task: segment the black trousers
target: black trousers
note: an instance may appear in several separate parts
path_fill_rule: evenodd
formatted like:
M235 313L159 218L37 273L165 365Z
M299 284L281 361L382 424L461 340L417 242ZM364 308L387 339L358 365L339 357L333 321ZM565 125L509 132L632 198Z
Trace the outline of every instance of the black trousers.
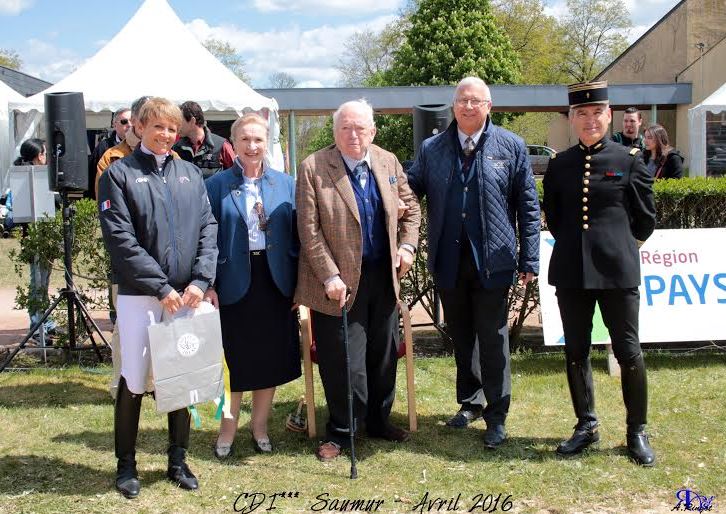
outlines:
M371 265L363 264L356 299L348 314L349 351L354 408L355 429L364 421L369 432L381 432L388 422L395 395L395 386L397 362L398 318L395 294L391 279L390 260ZM326 440L335 442L344 447L349 446L346 371L342 318L312 311L313 328L317 347L318 363L330 417L326 427Z
M511 379L507 313L508 287L488 289L482 286L470 251L462 251L456 284L453 289L439 289L448 331L453 340L457 372L456 381L457 402L461 404L483 404L485 398L484 419L489 424L504 424L511 402Z
M614 354L620 365L623 399L625 404L628 429L641 430L647 421L647 381L645 364L641 350L638 333L639 293L638 288L595 290L557 288L556 292L564 330L567 363L568 383L579 426L597 426L591 368L589 358L591 343L592 322L596 301L599 305L604 322L609 332Z
M565 349L568 362L586 360L589 356L591 344L592 323L596 302L599 304L604 323L610 334L613 352L621 367L626 366L641 354L638 332L638 318L640 297L638 287L621 289L579 289L557 288L556 293L564 331Z

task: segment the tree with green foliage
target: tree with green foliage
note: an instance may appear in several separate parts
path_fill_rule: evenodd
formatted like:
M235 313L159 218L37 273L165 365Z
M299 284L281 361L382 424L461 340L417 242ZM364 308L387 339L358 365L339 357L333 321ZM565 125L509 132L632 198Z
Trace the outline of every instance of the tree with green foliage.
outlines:
M632 25L629 12L623 0L567 0L568 13L561 23L564 36L564 44L565 52L562 69L574 82L581 82L592 80L606 66L629 46L627 36Z
M18 53L13 50L7 49L0 49L0 65L12 69L19 70L22 64L22 60L20 58Z
M208 38L203 42L203 46L216 58L231 71L241 80L250 85L250 79L245 70L245 62L243 58L238 52L236 48L228 41L212 38Z
M407 86L412 85L446 85L455 84L465 76L478 76L490 84L503 83L516 83L520 75L520 61L505 31L498 27L488 0L473 3L463 0L421 0L416 11L410 16L410 27L404 32L405 40L395 55L392 66L386 74L387 85Z
M344 80L351 78L361 86L454 85L465 76L479 76L489 83L516 83L520 76L520 62L506 33L498 27L488 1L473 4L458 0L420 0L417 5L412 5L401 22L387 26L388 32L377 39L373 36L367 37L362 47L360 36L348 42L346 49L352 59L357 47L359 56L352 60L355 70L361 71L362 76L344 75ZM396 155L400 161L412 159L414 153L412 119L411 115L376 115L377 131L375 142ZM389 67L368 64L372 56L378 56L395 44L400 44ZM320 132L311 148L319 149L332 141L332 124L326 130ZM372 45L376 51L369 51Z
M491 5L498 26L504 28L511 41L513 49L519 56L521 63L521 82L528 84L550 84L567 82L567 77L560 65L564 58L565 45L563 41L563 33L561 28L554 17L544 14L545 5L543 0L493 0Z

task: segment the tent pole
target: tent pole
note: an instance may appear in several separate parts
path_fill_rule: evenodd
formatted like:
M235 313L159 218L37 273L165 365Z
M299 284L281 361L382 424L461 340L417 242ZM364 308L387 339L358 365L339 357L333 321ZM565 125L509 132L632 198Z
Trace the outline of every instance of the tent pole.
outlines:
M296 127L295 112L290 110L288 117L288 144L289 166L290 174L294 177L296 177L297 168L296 163Z

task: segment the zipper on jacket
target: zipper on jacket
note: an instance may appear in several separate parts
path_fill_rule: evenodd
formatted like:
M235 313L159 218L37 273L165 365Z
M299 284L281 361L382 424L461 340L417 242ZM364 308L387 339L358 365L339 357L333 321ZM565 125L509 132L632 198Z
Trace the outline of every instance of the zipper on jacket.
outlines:
M478 155L480 163L479 161L477 168L477 179L481 178L479 185L481 190L480 197L483 204L479 206L482 213L481 217L483 225L482 230L484 238L484 252L486 261L485 270L486 278L490 279L490 273L489 266L490 262L489 258L488 235L488 225L485 196L486 196L486 188L484 182L484 144Z
M172 266L173 271L170 275L176 277L178 273L178 260L174 219L173 210L173 206L170 188L166 178L166 163L165 163L160 173L160 175L165 185L165 190L167 201L167 211L169 215L170 237L171 238L172 254L173 259Z

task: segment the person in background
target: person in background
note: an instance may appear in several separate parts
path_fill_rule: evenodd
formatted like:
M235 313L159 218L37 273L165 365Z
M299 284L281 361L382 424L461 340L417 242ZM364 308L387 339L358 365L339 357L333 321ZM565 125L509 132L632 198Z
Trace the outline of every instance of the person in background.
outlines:
M30 260L30 282L29 287L28 310L30 321L30 327L34 326L41 318L50 301L48 295L51 270L51 263L36 253ZM37 138L31 138L22 143L20 149L20 155L14 162L14 166L45 166L47 161L45 141ZM43 325L46 335L54 335L57 329L56 323L49 317ZM37 332L32 336L37 339L41 339L41 335Z
M106 137L100 140L94 149L90 157L88 175L89 173L89 194L93 194L92 198L95 198L96 189L90 189L90 184L94 183L94 179L99 161L107 150L119 144L125 140L126 135L131 127L130 123L131 111L128 107L123 107L116 110L112 117L112 132Z
M644 134L644 139L646 150L644 153L644 160L648 169L656 180L661 179L677 179L683 177L683 168L684 158L679 151L672 147L669 142L669 138L667 132L664 127L658 124L654 124L647 128Z
M233 146L224 138L212 133L206 125L204 115L200 105L192 101L187 101L180 106L183 117L183 121L179 131L180 138L173 147L182 159L193 163L202 170L204 180L221 171L232 167L235 156Z
M624 111L622 125L623 123L623 130L614 134L612 140L627 147L640 149L641 151L645 150L643 137L640 133L640 128L642 125L642 113L635 107L629 107Z
M97 195L98 189L98 182L100 177L103 173L114 161L130 155L139 143L140 139L133 127L134 119L138 120L138 115L141 108L150 97L148 96L143 96L134 101L129 112L128 123L123 124L127 130L124 136L123 140L107 149L101 154L94 169L95 175L95 185L94 190Z
M297 236L294 179L285 173L271 169L264 162L268 141L268 123L259 114L249 113L236 120L230 131L236 154L233 167L215 175L205 181L213 213L218 223L218 247L222 250L218 259L216 283L206 294L215 306L219 305L225 358L230 377L231 399L229 408L222 420L214 451L216 458L223 459L230 455L237 427L243 391L252 391L252 410L250 426L253 448L258 452L270 453L273 449L268 434L268 422L276 387L300 377L300 347L293 298L296 282L299 242Z
M140 490L135 457L142 396L148 390L146 384L150 366L148 325L160 322L164 310L172 315L183 306L196 309L215 277L217 250L216 243L217 227L199 169L194 165L172 157L171 150L182 118L178 107L164 98L150 98L140 111L137 128L142 142L130 155L113 163L99 180L99 217L105 245L118 281L117 313L122 357L122 367L114 414L115 454L117 458L116 489L127 498L137 497ZM179 487L190 490L198 489L198 481L186 462L190 431L189 409L183 408L167 414L169 436L167 478Z
M645 431L647 420L647 386L646 367L639 340L638 325L641 274L638 248L652 233L655 227L655 203L652 189L653 179L642 160L640 150L615 143L606 136L611 117L606 81L568 85L571 130L579 137L579 143L550 159L543 181L543 207L548 227L555 240L547 280L555 287L564 333L567 380L577 422L572 436L558 445L556 453L562 456L577 455L599 440L599 421L595 411L595 400L590 354L594 313L597 304L612 341L612 349L621 369L622 392L626 413L626 441L628 453L635 462L644 466L654 466L655 456Z

